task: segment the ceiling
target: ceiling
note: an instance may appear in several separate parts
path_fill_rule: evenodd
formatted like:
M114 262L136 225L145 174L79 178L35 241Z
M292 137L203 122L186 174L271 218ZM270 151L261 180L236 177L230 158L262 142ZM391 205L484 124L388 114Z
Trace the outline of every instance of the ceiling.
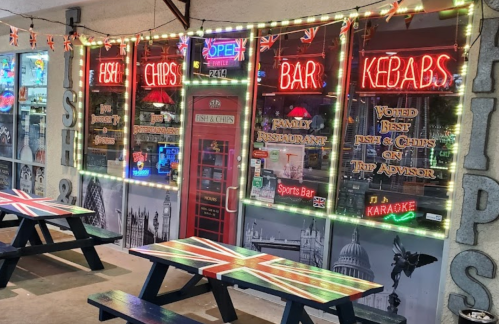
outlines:
M85 3L94 2L98 0L35 0L37 1L29 0L1 0L0 4L0 8L8 9L14 12L22 14L32 14L40 11L44 11L53 9L74 7ZM3 19L14 16L12 14L4 11L0 10L0 19Z

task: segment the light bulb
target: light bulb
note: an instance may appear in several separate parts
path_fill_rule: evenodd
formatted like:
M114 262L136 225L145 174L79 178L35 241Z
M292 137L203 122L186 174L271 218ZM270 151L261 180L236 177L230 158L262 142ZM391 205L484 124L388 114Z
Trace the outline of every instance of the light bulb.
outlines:
M165 106L165 104L163 103L153 103L153 106L160 108Z

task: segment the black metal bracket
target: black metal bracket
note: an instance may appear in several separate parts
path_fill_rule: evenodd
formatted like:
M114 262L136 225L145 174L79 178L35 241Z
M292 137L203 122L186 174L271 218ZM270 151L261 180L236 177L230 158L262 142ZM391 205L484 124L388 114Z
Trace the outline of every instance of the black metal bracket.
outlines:
M185 3L185 14L183 14L173 2L172 0L163 0L165 3L175 16L182 24L185 30L187 30L190 26L190 0L178 0L181 2Z

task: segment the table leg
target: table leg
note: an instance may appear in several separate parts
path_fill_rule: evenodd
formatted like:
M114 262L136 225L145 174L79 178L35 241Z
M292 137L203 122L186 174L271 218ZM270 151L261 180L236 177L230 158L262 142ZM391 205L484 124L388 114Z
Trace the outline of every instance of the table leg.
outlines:
M298 324L303 319L304 309L304 305L296 302L295 301L291 301L287 300L286 304L282 320L281 319L281 324Z
M304 308L303 311L302 316L300 322L303 324L314 324L313 322L308 314Z
M49 244L54 243L53 239L45 221L44 220L40 220L39 222L39 226L42 233L44 237L47 244Z
M231 322L237 320L237 316L229 293L227 287L227 285L220 281L212 278L208 278L208 281L212 289L213 294L217 303L219 309L224 323Z
M36 222L32 220L28 219L22 219L19 227L17 231L16 235L11 243L12 246L18 248L25 247L28 241L32 236L34 230ZM7 285L18 262L20 257L10 258L4 260L0 267L0 288L5 288Z
M105 269L101 261L99 256L96 251L94 245L89 247L85 247L81 248L82 251L91 270L100 270ZM84 239L89 238L89 236L85 229L81 218L73 217L68 217L67 220L68 224L76 239Z
M160 263L154 262L139 295L140 298L150 302L154 303L154 299L157 297L169 267L170 266Z
M352 302L348 302L336 306L337 314L340 324L355 324L357 323L354 311Z
M33 246L38 245L42 245L43 243L37 231L36 230L36 226L35 229L32 234L32 235L29 239L30 245ZM20 220L23 218L19 217L17 218Z

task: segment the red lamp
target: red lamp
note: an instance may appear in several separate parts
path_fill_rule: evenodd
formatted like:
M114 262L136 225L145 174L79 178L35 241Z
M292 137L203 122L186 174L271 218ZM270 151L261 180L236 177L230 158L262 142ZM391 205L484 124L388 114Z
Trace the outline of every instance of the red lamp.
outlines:
M298 120L302 120L304 118L310 118L311 116L307 110L303 107L294 107L291 111L287 116L289 117L293 117Z
M174 104L174 102L171 98L166 92L161 89L159 90L152 90L142 101L151 103L156 107L162 107L166 104Z

